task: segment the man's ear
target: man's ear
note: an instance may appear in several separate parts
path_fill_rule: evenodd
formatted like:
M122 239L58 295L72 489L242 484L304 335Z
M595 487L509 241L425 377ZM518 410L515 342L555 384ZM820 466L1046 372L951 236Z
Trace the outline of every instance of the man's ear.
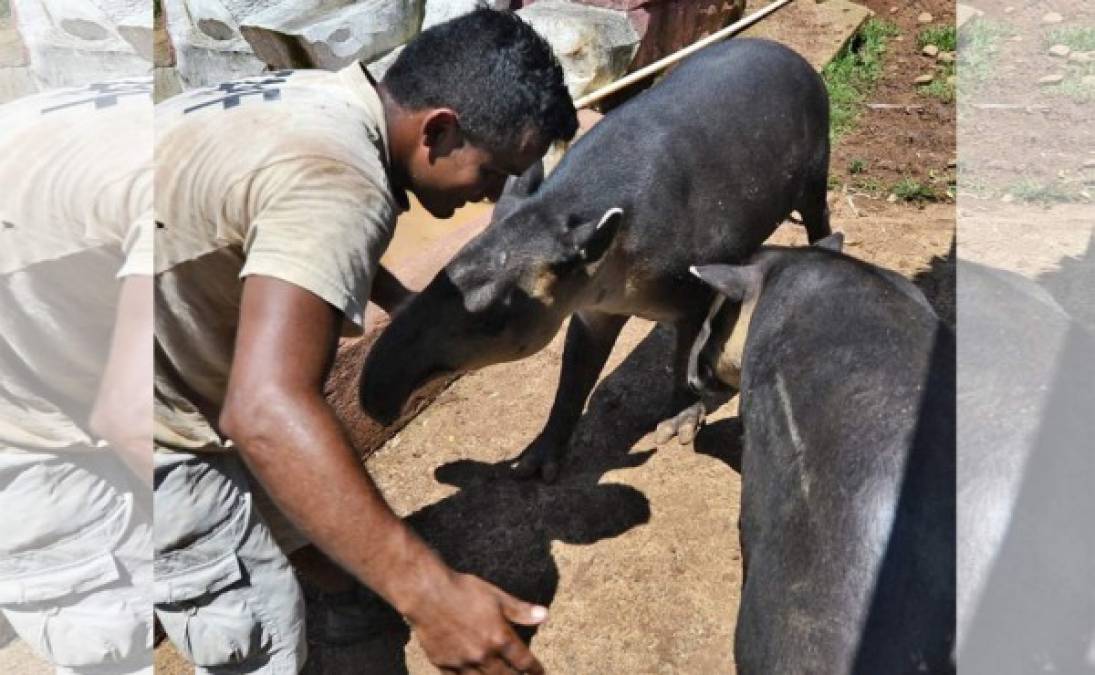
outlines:
M623 218L623 210L617 206L605 212L598 221L592 221L578 226L572 230L569 235L573 246L572 250L575 257L574 262L587 265L600 261L616 236Z
M715 264L717 265L691 266L689 271L733 302L740 303L748 296L756 294L759 290L762 280L762 273L758 265L737 265Z
M437 108L426 113L422 121L421 130L421 143L428 148L431 160L447 155L464 143L456 113L452 110L447 108Z
M840 232L835 232L815 242L811 245L839 253L843 252L842 251L844 240L844 235Z

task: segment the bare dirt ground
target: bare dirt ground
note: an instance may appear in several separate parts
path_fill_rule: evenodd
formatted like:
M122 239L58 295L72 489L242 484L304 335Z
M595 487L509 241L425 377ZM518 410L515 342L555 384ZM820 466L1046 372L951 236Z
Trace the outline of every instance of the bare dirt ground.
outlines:
M1092 141L1091 122L1095 101L1095 5L1084 0L1006 0L972 0L968 3L984 13L970 22L965 30L971 37L979 35L985 46L968 67L958 69L962 91L958 122L959 141L962 153L960 190L972 195L1053 201L1062 196L1090 204L1095 194L1095 146ZM1050 48L1059 43L1073 44L1067 56L1053 55ZM1060 84L1043 84L1042 78L1056 75L1064 78ZM1060 21L1046 22L1047 14L1058 14Z

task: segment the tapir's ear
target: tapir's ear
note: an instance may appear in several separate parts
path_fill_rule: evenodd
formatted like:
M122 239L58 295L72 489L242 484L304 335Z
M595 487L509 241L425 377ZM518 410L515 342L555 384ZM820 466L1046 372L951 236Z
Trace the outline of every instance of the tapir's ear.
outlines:
M623 218L623 212L621 208L615 207L610 209L603 214L599 221L586 223L572 230L571 236L579 262L587 264L599 261L603 256L614 239L618 231Z
M844 237L843 233L839 232L835 232L827 236L812 243L812 246L818 247L839 253L842 252Z
M746 296L752 294L760 284L762 275L759 267L755 265L737 265L715 264L717 265L694 266L690 267L690 272L715 289L732 301L738 303L742 302Z
M544 166L542 160L538 160L532 166L519 176L508 178L502 194L520 198L524 198L532 195L538 190L544 179Z

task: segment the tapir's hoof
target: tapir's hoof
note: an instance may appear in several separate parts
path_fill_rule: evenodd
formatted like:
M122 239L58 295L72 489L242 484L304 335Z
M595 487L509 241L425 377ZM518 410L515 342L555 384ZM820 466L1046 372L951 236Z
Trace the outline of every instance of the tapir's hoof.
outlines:
M558 447L548 441L537 439L510 465L515 476L520 479L530 479L538 477L548 484L554 483L558 476L560 468Z
M660 423L655 431L655 442L659 445L666 443L675 437L682 446L692 443L699 428L705 417L706 411L702 402L697 402L684 410L677 415Z

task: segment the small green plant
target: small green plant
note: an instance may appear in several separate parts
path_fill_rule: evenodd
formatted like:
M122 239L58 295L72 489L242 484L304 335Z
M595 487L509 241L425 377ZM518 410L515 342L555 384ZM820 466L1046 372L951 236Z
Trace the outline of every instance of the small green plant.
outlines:
M10 11L9 0L0 0L0 18L6 18L10 17Z
M1082 52L1095 51L1095 27L1064 27L1055 29L1043 35L1043 42L1046 47L1061 44L1068 46L1073 51L1078 51Z
M885 185L878 178L870 177L865 177L856 181L855 186L858 190L865 192L873 196L879 196L886 192Z
M865 172L867 168L867 163L863 159L855 158L849 164L848 170L850 174L861 174Z
M1021 201L1041 204L1045 205L1075 201L1080 197L1077 190L1056 181L1045 183L1032 178L1025 178L1009 186L1006 192Z
M923 29L918 35L918 46L922 48L927 45L934 45L944 52L955 51L957 48L957 32L955 26L949 25L947 26L933 26Z
M1045 93L1067 97L1078 103L1089 103L1095 101L1095 84L1088 80L1085 84L1085 78L1095 74L1095 64L1087 64L1086 66L1070 68L1066 75L1066 79L1060 84L1044 88Z
M1014 28L1008 24L987 19L980 19L969 24L958 34L959 88L959 95L968 95L993 78L994 74L994 56L1002 39L1010 37L1014 34Z
M879 20L869 20L835 59L826 66L822 73L829 92L830 104L830 135L834 141L852 130L862 102L882 74L882 61L887 41L899 33L895 24Z
M931 186L908 177L906 177L897 182L894 186L892 192L899 200L907 202L934 201L938 200L939 196Z
M954 82L949 79L954 74L954 69L953 64L949 64L949 67L940 68L937 72L934 80L930 83L919 88L920 93L930 97L935 98L944 103L950 103L955 100L956 88Z

